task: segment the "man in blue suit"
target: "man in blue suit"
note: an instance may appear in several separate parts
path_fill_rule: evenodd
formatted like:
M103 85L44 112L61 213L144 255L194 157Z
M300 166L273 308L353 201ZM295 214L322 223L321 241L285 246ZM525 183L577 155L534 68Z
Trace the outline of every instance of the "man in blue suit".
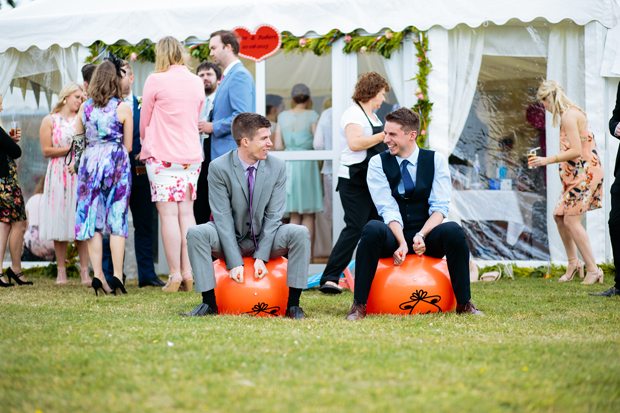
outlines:
M223 70L222 78L213 105L213 109L211 117L212 122L208 122L205 127L206 132L211 134L211 162L231 150L238 149L231 133L232 120L240 113L247 112L255 112L255 97L256 93L254 79L238 58L239 48L239 42L234 32L228 31L218 31L211 34L210 43L210 55Z
M140 287L150 286L161 287L165 285L157 276L154 269L153 236L152 222L153 218L153 205L151 201L150 186L145 166L138 158L141 150L140 133L140 104L137 98L132 94L131 85L134 81L133 68L126 62L124 68L126 72L122 80L124 101L131 106L134 120L133 148L129 155L132 174L132 186L130 198L130 208L132 213L134 228L134 241ZM109 238L104 238L102 263L106 280L110 281L113 276L113 268L109 242Z

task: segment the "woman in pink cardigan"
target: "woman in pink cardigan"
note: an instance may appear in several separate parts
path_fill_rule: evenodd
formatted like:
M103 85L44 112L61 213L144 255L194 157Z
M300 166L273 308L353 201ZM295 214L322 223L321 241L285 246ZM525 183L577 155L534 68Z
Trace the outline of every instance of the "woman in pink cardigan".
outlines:
M180 287L184 291L191 291L193 286L193 277L187 250L186 236L188 228L196 224L193 212L193 202L196 198L196 187L203 155L198 128L199 117L205 96L203 84L199 77L191 73L186 65L186 53L182 45L172 37L165 37L158 42L155 48L156 58L156 70L147 79L144 86L140 124L140 135L143 140L140 158L145 162L150 184L152 200L156 205L161 218L161 229L164 248L170 271L169 280L162 290L175 293Z

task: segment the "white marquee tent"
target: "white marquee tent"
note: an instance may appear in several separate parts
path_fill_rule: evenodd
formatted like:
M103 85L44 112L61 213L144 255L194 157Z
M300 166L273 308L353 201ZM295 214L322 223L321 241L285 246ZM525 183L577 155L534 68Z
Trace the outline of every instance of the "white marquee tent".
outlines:
M523 58L542 59L547 63L541 75L561 81L567 91L588 114L606 170L605 193L608 194L612 179L612 167L617 151L617 140L609 135L606 125L613 107L620 68L620 55L616 58L617 41L606 41L607 37L618 40L620 34L609 30L617 25L620 14L614 0L521 0L391 0L380 4L370 0L309 0L302 2L286 0L231 0L219 3L194 0L109 0L104 2L88 0L37 0L18 8L0 11L0 93L5 94L11 84L28 88L27 80L46 75L49 87L56 90L65 82L78 80L81 64L80 45L87 46L100 39L106 43L123 41L134 44L144 39L155 41L170 34L181 40L205 40L215 30L243 26L251 29L266 23L299 36L323 35L335 28L345 32L379 33L388 28L397 32L411 25L422 30L429 30L429 58L434 67L429 79L429 95L434 103L432 124L429 130L429 147L448 156L453 153L466 124L478 82L482 80L481 61L487 56L503 58L502 67L492 75L500 78L519 66ZM350 104L350 93L357 78L358 56L341 53L345 43L341 39L333 44L331 56L331 90L335 120ZM405 41L400 51L384 62L384 68L401 106L412 106L416 101L413 82L405 82L415 76L417 68L413 42ZM606 222L610 203L606 196L606 208L588 214L587 226L598 261L611 257ZM565 257L551 214L560 190L559 180L549 178L547 188L547 217L551 258L561 260ZM288 159L332 160L337 169L339 150L278 154ZM257 108L264 107L265 82L265 62L256 64ZM547 120L547 146L553 154L558 146L558 133ZM335 195L333 230L336 238L342 227L342 211ZM469 212L456 207L455 218L464 218ZM555 179L557 170L549 167L547 174ZM338 135L334 132L334 148L339 148Z

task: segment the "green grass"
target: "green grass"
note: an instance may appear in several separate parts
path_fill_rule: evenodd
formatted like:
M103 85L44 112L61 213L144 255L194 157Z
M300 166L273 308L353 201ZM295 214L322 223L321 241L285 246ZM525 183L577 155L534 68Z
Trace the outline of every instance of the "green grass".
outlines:
M197 293L165 294L154 288L138 289L136 281L128 281L129 295L97 297L72 279L67 286L56 286L50 278L30 276L35 286L0 289L0 412L233 412L244 411L269 412L418 412L546 411L557 412L620 411L620 299L591 297L585 293L609 288L614 280L607 278L604 285L583 286L577 281L558 285L557 280L527 279L471 284L474 301L487 317L459 316L453 313L409 316L370 316L356 324L344 321L353 297L349 291L339 296L325 296L314 290L302 294L302 305L308 317L304 321L227 316L187 319L177 313L190 310L200 301Z

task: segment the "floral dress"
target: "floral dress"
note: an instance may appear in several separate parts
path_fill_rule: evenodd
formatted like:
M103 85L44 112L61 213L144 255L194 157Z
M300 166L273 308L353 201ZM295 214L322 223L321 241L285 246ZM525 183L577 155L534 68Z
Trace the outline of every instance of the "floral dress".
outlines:
M113 235L128 237L128 211L131 186L131 170L128 152L122 143L123 139L123 124L119 121L116 109L121 102L113 97L104 108L95 107L91 98L84 103L83 123L85 128L87 144L81 159L78 175L78 198L75 225L76 240L86 240L92 238L96 232Z
M40 236L43 240L68 241L73 241L75 236L75 213L77 198L77 178L69 172L64 156L49 159L46 175L43 197L43 206L41 215ZM71 145L75 130L77 117L65 118L58 113L51 114L53 122L52 141L52 147L56 148L67 147Z
M579 215L591 210L602 208L602 193L604 173L596 148L594 137L587 123L584 131L580 132L581 148L581 156L559 164L559 172L563 187L563 191L553 213L555 215ZM571 147L566 132L562 126L560 133L560 147L563 152Z
M17 169L14 160L8 156L7 157L9 172L8 176L0 178L0 222L9 223L14 222L25 221L26 219L25 206L23 197L17 177Z

